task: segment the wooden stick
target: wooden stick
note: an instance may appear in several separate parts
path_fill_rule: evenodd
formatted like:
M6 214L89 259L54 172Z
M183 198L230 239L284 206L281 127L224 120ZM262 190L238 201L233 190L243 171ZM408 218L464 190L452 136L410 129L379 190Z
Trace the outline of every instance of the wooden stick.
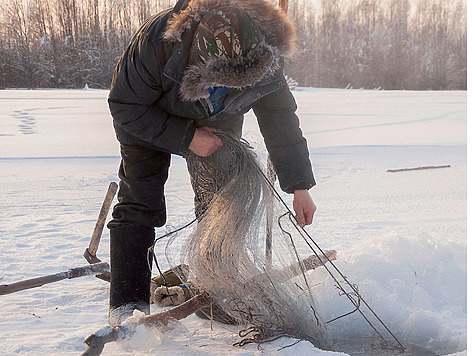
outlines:
M199 294L191 299L169 310L146 316L138 320L138 324L148 326L157 327L165 331L170 321L180 320L192 314L202 308L210 305L211 301L206 294ZM103 328L90 336L84 341L88 346L81 356L96 356L101 354L106 343L110 342L117 341L120 335L129 334L133 333L133 329L125 325L112 328L110 327Z
M89 246L85 251L84 256L88 262L93 263L101 262L96 255L98 247L102 234L105 223L112 201L117 191L118 187L117 183L111 182L109 186L104 200L95 226L91 239Z
M273 268L264 272L263 273L252 278L250 283L254 283L251 281L261 281L268 278L272 279L275 283L283 283L299 275L303 272L307 272L316 268L322 266L329 261L335 261L337 253L335 250L324 251L324 255L320 254L318 255L312 255L304 259L289 266L284 267L280 269L276 268Z
M288 0L279 0L279 7L283 12L287 13L288 11Z
M187 317L202 308L207 306L211 304L211 299L204 293L198 295L181 304L164 312L154 314L145 316L141 321L142 324L149 326L155 326L166 327L170 321L179 320L183 319Z
M89 247L85 249L85 251L83 255L87 261L91 264L98 263L102 261L96 256L105 223L112 201L115 196L118 189L117 183L111 182L109 186L100 211L90 242ZM102 274L96 275L96 277L105 281L110 282L110 271Z
M106 261L101 263L99 263L71 269L68 271L27 280L10 284L0 286L0 295L8 294L23 290L42 286L43 285L55 282L66 279L70 279L84 276L97 275L109 271L109 265Z
M386 171L389 172L393 173L396 172L409 171L422 170L433 169L446 168L450 168L450 165L441 165L439 166L425 166L413 168L407 168L388 170Z
M266 231L265 254L266 258L265 265L268 270L272 268L272 229L273 225L272 220L274 207L273 204L273 200L271 200L268 205L266 210ZM276 179L276 174L274 168L270 159L270 155L268 153L267 158L267 175L270 183L274 186ZM278 6L286 15L288 11L288 0L279 0Z
M272 220L274 213L274 202L272 198L266 207L266 229L265 252L266 259L265 264L267 270L272 268L272 241L273 220ZM267 173L269 184L274 185L276 181L276 174L268 153L267 158Z
M312 255L302 260L302 267L305 272L315 269L318 267L322 266L329 261L333 261L337 259L336 258L337 252L334 250L329 250L324 252L324 255ZM286 268L290 270L292 277L298 276L301 272L300 264L297 262Z

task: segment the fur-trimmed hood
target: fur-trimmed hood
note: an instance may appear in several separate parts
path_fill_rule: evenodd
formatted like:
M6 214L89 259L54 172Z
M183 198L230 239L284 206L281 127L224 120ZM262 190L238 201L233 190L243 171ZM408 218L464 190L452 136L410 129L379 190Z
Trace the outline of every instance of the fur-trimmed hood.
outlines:
M293 25L284 13L266 0L190 0L186 8L176 14L170 19L164 35L165 39L172 42L180 42L184 33L188 30L196 27L206 13L224 7L235 7L249 15L253 20L264 38L263 42L245 56L229 59L215 58L206 62L190 65L185 72L179 89L183 100L193 101L208 97L208 87L225 86L235 88L242 88L254 85L266 77L274 73L280 66L279 59L293 54L295 49L296 33Z

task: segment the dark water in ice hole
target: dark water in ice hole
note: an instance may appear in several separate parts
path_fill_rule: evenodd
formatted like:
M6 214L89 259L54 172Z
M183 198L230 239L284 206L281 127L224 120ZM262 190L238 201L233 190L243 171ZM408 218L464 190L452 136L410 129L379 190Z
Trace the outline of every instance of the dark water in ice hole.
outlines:
M405 351L401 353L400 349L386 345L377 337L360 337L356 338L352 337L347 340L335 340L331 346L331 351L337 351L346 353L352 356L427 356L437 356L437 354L418 346L404 343Z

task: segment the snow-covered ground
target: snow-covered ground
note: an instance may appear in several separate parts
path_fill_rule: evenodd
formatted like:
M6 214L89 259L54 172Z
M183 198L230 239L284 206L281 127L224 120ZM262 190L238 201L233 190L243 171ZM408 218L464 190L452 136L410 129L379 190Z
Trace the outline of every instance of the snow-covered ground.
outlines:
M318 186L310 191L318 206L314 224L306 229L324 249L338 249L337 265L351 281L358 285L361 293L386 324L414 355L425 355L427 350L443 355L454 353L465 356L467 345L467 217L466 92L361 91L355 90L302 89L295 91L302 128L308 140ZM87 264L82 255L89 242L108 183L116 180L119 156L106 101L107 91L83 90L8 90L0 92L0 283L5 284L67 270ZM52 355L79 355L84 349L83 339L107 324L108 285L92 276L64 281L0 297L0 349L2 354ZM309 343L283 338L264 345L231 346L237 339L234 329L214 323L212 331L209 323L193 315L181 322L174 331L164 334L143 329L129 342L107 344L104 354L175 355L249 355L268 354L291 355L325 355L333 352L317 350ZM166 189L168 202L168 226L157 230L157 234L182 225L193 218L193 199L183 159L175 156ZM381 350L371 350L378 340L358 313L329 324L328 331L335 348L351 354L383 354ZM349 311L352 305L343 297L338 297L328 280L328 286L317 296L325 321ZM254 116L250 112L246 117L245 136L253 141L260 141ZM394 173L386 172L391 169L450 164L451 168ZM97 255L108 261L108 232L106 228ZM157 253L163 258L164 245L159 245Z

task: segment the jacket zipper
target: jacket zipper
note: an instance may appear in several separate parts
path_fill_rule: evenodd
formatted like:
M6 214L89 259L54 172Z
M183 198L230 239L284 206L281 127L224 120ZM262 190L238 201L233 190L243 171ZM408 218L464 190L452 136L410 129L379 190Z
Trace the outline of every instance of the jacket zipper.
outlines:
M234 95L233 96L229 102L224 106L224 108L215 114L209 117L208 120L215 121L216 121L216 116L217 116L225 112L231 105L234 102L242 95L242 92ZM242 90L240 89L238 87L234 93L235 93Z

